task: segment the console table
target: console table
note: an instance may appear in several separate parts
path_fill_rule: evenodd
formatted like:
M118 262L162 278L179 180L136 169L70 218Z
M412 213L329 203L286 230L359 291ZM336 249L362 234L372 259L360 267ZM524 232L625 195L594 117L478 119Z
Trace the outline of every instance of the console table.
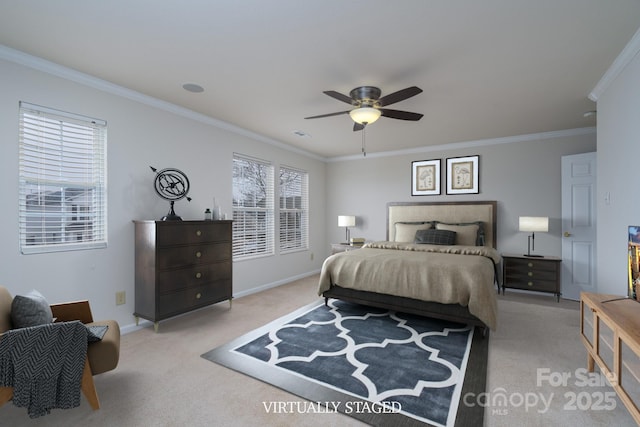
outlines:
M609 380L613 388L636 422L640 425L640 410L627 390L638 387L640 375L640 303L620 296L582 292L580 304L581 324L581 338L587 350L587 370L593 373L596 362L602 372Z

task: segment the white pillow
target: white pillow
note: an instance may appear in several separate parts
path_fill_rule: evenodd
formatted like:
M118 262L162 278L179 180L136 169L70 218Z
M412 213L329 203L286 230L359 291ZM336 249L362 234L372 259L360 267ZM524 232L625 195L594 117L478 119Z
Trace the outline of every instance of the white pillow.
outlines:
M479 226L477 224L461 225L456 225L440 223L436 223L436 229L443 230L447 230L456 232L456 245L471 246L476 246L477 244Z
M419 230L423 230L432 228L432 223L430 222L405 223L401 222L395 222L395 229L394 242L414 242L416 233Z

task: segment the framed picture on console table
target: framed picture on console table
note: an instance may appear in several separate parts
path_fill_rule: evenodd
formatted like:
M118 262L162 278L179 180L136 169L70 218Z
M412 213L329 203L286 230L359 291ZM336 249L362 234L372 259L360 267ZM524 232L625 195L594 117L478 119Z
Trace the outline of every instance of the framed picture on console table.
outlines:
M446 158L447 194L470 194L479 193L479 155L450 158Z
M441 164L441 159L432 160L412 161L411 196L430 195L439 195L441 192L440 188Z

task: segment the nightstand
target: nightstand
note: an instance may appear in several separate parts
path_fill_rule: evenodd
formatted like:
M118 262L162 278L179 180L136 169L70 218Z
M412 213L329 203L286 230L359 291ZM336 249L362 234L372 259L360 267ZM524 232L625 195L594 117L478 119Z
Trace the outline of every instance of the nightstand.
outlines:
M503 283L502 290L504 295L505 288L519 289L532 291L553 293L556 297L558 302L561 294L560 289L560 268L561 258L552 256L536 257L529 257L524 255L510 254L502 254L503 260Z
M332 255L337 253L350 251L353 250L359 249L363 246L355 245L353 245L353 246L347 243L333 243L331 246L331 253Z

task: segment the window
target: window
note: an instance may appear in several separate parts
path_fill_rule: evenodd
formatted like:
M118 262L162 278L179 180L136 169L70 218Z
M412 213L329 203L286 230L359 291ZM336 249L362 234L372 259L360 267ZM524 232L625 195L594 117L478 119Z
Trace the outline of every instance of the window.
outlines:
M99 120L21 102L19 112L19 223L20 245L22 254L107 247L106 168L106 122Z
M280 222L279 226L280 246L280 250L284 252L292 250L308 249L308 173L284 166L280 168L280 190L279 205L280 209L279 214Z
M234 154L233 161L233 253L234 259L240 259L258 256L270 255L274 254L274 167L268 162Z

